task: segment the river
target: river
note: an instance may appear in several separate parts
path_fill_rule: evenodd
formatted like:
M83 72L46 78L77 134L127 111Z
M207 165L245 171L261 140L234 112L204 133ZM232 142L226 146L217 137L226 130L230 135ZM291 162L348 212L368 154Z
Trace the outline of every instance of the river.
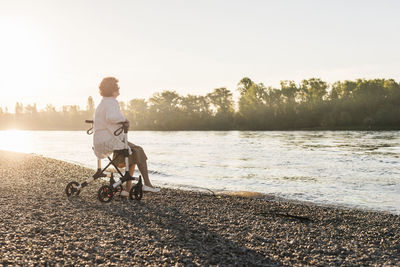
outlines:
M149 159L150 177L154 185L187 189L202 189L234 191L247 191L271 194L286 198L316 203L385 211L400 214L400 131L213 131L178 131L174 132L150 131L134 131L129 133L129 140L134 143L143 147ZM10 131L0 131L0 150L5 150L36 154L70 162L96 169L96 159L92 150L92 137L81 131ZM71 180L83 181L86 177L71 177Z

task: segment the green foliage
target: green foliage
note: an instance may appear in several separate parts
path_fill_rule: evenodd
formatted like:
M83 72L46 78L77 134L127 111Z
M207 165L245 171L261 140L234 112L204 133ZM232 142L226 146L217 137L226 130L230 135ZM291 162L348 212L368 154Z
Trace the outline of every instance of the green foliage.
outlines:
M153 125L152 129L167 130L178 130L179 128L181 114L179 106L181 100L179 95L174 91L162 91L164 92L154 94L152 98L150 98L149 118Z
M255 83L250 79L251 78L245 77L238 83L238 89L241 95L242 95L246 94L247 90Z
M302 101L312 105L318 104L323 101L323 97L327 94L328 84L320 79L312 78L308 80L303 80L300 85L300 91L302 95Z
M133 122L134 123L136 128L139 129L145 129L149 126L148 119L148 105L145 99L133 99L128 102L126 115L128 120Z
M318 78L303 80L298 84L293 81L281 81L279 89L267 86L262 83L255 83L245 76L238 84L239 97L236 111L232 93L226 88L217 88L205 96L195 95L180 96L176 91L165 91L155 94L147 101L143 99L133 99L127 102L120 102L121 110L131 123L133 129L138 130L273 130L320 129L400 129L400 84L392 79L358 79L354 81L339 81L330 85ZM38 111L35 104L25 106L21 103L15 103L15 113L10 114L7 109L0 109L0 129L14 128L25 129L62 130L82 130L87 128L83 120L93 118L94 108L94 100L89 96L86 109L81 111L78 105L64 106L58 112L55 107L49 104L45 109Z

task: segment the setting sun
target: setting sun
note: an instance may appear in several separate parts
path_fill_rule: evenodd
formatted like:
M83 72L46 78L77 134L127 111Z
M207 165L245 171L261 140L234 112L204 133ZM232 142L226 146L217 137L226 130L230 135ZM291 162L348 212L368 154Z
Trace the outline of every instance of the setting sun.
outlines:
M0 22L0 33L3 38L0 44L0 56L1 60L0 67L0 86L3 90L7 90L7 97L19 96L21 102L31 101L29 96L35 95L35 90L46 88L48 81L48 76L50 72L50 67L49 48L45 46L45 41L38 30L24 23L13 21L11 19ZM16 103L7 103L10 105Z

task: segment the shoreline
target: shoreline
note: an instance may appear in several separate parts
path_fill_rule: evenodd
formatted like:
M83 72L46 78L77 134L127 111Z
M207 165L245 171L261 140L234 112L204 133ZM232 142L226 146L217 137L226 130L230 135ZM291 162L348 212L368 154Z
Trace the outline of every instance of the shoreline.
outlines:
M277 195L272 193L265 193L254 191L233 191L217 189L211 189L204 187L193 186L187 185L183 185L163 184L162 187L166 189L179 190L186 191L190 191L213 194L214 195L223 195L252 198L264 200L285 202L302 204L305 205L314 205L322 207L333 208L345 209L352 210L357 210L361 212L375 212L400 216L400 211L396 212L388 210L375 209L370 207L362 206L353 206L349 204L326 203L320 202L315 202L308 200L304 200L294 199ZM75 162L63 161L75 165L90 169L94 173L96 169L86 165ZM45 156L32 153L32 155L43 157Z
M180 184L176 185L172 184L164 184L160 185L164 188L172 189L173 190L192 191L208 193L220 195L243 196L247 194L248 195L257 195L255 198L280 201L281 202L289 202L302 204L307 205L314 205L331 208L351 209L367 212L372 212L387 213L395 215L400 215L400 211L394 211L386 210L359 205L357 206L349 204L328 203L320 202L314 202L310 200L303 200L281 196L277 194L269 193L265 193L254 191L234 191L219 189L211 189L204 187L185 185ZM64 160L60 159L50 158L54 160L64 162L91 170L93 173L89 174L91 175L96 172L96 168L88 165L83 164L77 161L72 161ZM5 152L18 153L36 156L38 157L49 158L45 156L41 154L21 152L17 152L5 150L0 149L0 153ZM76 182L82 182L81 180Z
M49 264L74 265L175 265L179 266L216 265L244 265L263 266L278 265L385 265L394 266L400 264L400 216L395 214L340 207L330 207L283 199L273 196L261 198L255 196L218 194L163 188L159 194L146 193L141 201L125 201L117 198L109 203L100 203L95 195L103 182L96 181L83 190L80 196L68 199L64 192L65 185L72 180L83 182L94 171L81 166L36 155L13 152L0 151L0 175L2 182L0 189L0 210L3 214L0 239L0 264L21 265Z

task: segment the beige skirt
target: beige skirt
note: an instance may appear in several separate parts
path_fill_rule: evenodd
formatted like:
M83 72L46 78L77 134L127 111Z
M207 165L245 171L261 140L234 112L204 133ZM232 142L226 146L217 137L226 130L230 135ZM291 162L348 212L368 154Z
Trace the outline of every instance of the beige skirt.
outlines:
M129 163L130 165L135 164L145 163L147 159L147 157L142 147L138 146L135 145L129 142L128 143L128 144L132 151L132 153L129 157ZM116 152L113 153L113 161L115 158L115 165L119 168L121 168L125 167L125 159L124 155L116 151Z

